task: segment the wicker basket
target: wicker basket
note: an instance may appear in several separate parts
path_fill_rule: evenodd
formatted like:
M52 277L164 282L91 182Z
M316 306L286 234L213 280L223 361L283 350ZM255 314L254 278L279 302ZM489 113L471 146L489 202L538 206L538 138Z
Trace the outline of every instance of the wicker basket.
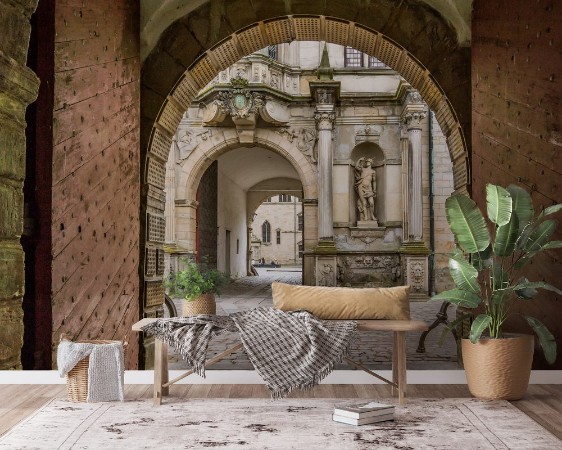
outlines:
M198 297L194 300L183 300L182 305L182 316L192 316L202 314L208 314L212 315L216 314L216 310L215 293L206 293Z
M68 401L77 402L87 402L88 386L88 379L89 357L88 355L87 357L81 360L75 365L73 369L68 372L66 376L67 394ZM104 344L119 343L126 347L127 343L123 343L122 341L108 340L81 340L75 342L80 343ZM67 336L61 336L61 340L65 339L68 340Z

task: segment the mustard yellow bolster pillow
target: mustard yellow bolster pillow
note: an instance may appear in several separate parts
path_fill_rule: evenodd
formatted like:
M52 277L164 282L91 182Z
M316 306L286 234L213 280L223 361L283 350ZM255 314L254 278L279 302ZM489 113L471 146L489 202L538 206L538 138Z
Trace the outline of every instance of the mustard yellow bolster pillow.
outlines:
M408 295L410 286L401 286L385 288L357 288L290 285L273 281L272 286L273 303L275 308L284 311L307 310L319 318L329 320L348 320L371 319L404 320L410 320L410 311Z

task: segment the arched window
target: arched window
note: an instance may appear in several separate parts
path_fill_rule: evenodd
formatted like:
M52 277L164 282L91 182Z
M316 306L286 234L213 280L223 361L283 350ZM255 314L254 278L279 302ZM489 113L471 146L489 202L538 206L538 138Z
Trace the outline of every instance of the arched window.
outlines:
M271 226L269 222L265 220L262 225L262 242L265 243L270 243L271 241Z

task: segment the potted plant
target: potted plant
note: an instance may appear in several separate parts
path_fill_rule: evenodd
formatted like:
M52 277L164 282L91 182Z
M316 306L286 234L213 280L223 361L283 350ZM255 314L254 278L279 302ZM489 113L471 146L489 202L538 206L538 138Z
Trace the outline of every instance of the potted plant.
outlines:
M228 281L228 277L225 273L210 267L206 261L199 263L183 258L181 261L184 268L180 271L171 273L165 283L165 285L169 290L171 296L176 297L183 297L185 300L182 305L182 316L190 316L200 314L216 314L216 309L215 294L220 295L220 290Z
M562 205L555 205L547 208L536 216L530 196L526 190L516 185L510 185L506 189L489 183L486 188L487 213L488 223L473 200L463 195L453 195L446 200L446 217L458 245L449 260L449 268L456 287L435 296L431 300L447 301L463 308L478 310L471 324L469 339L462 339L462 355L470 393L479 398L515 400L521 398L526 392L530 375L534 345L533 335L508 335L502 331L507 318L514 313L509 310L516 301L529 302L538 295L538 289L546 289L562 295L562 291L542 281L530 281L523 275L527 263L542 250L562 248L562 241L549 240L556 229L556 222L546 217L562 209ZM535 317L523 316L537 335L547 361L552 364L556 358L556 341L548 329ZM467 316L461 315L447 329L453 329Z

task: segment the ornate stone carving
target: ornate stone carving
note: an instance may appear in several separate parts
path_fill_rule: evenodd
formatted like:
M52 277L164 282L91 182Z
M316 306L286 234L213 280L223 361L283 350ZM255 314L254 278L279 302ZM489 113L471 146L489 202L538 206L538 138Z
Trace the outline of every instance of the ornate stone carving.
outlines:
M366 221L377 222L375 215L376 183L376 171L372 168L373 160L370 158L361 157L357 162L355 166L355 189L358 196L357 205L360 221Z
M423 99L419 92L415 90L413 90L409 92L406 102L410 104L415 103L423 103Z
M413 112L408 112L403 115L403 121L408 129L413 128L421 128L421 123L426 116L426 111L411 111Z
M245 78L239 77L231 79L232 89L226 92L221 92L215 102L223 112L230 115L233 120L238 119L247 119L251 116L254 116L264 104L264 99L262 95L252 92L248 88L248 82Z
M424 264L420 261L415 261L411 263L410 268L409 278L411 282L411 287L415 292L420 292L424 290L424 285L425 277Z
M333 286L333 282L334 268L332 264L326 263L322 263L322 266L318 269L319 277L317 284L319 286Z
M176 162L177 164L182 165L189 155L200 143L209 139L212 135L211 129L204 129L204 130L193 128L189 129L182 129L176 134L175 140L178 152Z
M272 71L270 77L270 85L275 89L279 89L281 88L280 83L280 77L279 73Z
M365 254L361 255L338 255L337 266L338 266L337 281L337 285L350 286L380 287L389 286L401 285L402 272L400 264L400 259L398 254L388 254L384 255L376 254Z
M318 130L332 130L334 126L335 118L335 113L333 112L318 111L314 113L314 118L316 122Z
M302 127L298 128L284 128L277 130L278 133L286 137L291 143L295 143L297 148L304 154L311 163L316 164L317 160L315 153L315 146L317 138L317 132L314 128L308 127Z
M315 100L317 104L333 104L334 102L334 91L332 88L324 89L320 88L315 90Z
M355 143L358 144L364 142L372 142L378 144L380 136L380 131L369 125L364 126L366 127L360 129L356 131L355 139Z
M410 296L413 298L426 298L428 294L428 258L425 256L406 256L406 283L411 287Z

